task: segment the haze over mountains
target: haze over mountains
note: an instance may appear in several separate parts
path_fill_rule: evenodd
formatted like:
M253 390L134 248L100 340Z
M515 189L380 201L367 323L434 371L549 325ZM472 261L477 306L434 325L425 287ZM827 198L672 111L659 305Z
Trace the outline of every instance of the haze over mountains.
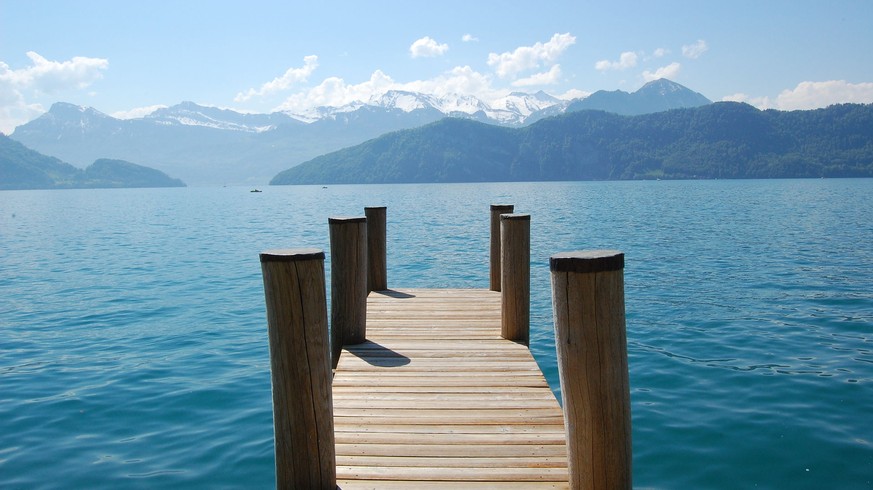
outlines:
M471 96L437 97L425 94L393 91L365 103L357 103L342 107L322 107L305 114L246 114L184 102L137 119L120 120L95 110L64 103L54 104L49 112L15 130L11 137L32 149L82 167L100 158L120 159L149 165L194 185L265 184L278 173L320 155L358 144L389 132L422 126L450 116L502 126L521 127L557 114L588 109L599 109L621 114L638 114L710 104L705 97L669 80L662 79L649 83L636 92L597 92L585 99L564 102L543 92L532 94L514 93L489 105Z
M99 159L84 169L77 168L56 158L43 155L4 135L0 135L0 190L37 189L126 188L137 187L185 187L184 183L157 170L121 160Z

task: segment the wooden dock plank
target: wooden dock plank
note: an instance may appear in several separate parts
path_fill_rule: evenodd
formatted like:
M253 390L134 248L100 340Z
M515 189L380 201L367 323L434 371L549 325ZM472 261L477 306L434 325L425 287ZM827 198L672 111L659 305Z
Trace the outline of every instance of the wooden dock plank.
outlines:
M426 434L446 434L450 435L467 434L564 434L564 429L549 425L497 424L482 425L478 426L445 424L438 426L424 426L412 423L408 423L356 424L351 422L337 429L336 433L348 432L361 434L370 433L403 433Z
M500 293L485 290L405 289L370 293L368 300L367 343L344 347L332 384L337 457L337 473L339 488L567 488L568 474L562 410L526 346L500 338Z
M505 457L501 458L487 457L464 457L460 458L444 457L439 459L440 466L444 468L513 468L517 467L540 468L567 468L567 458L546 456L533 458L527 457ZM337 465L342 466L401 467L432 467L435 459L429 458L410 457L400 456L382 457L376 456L343 456L338 458Z
M474 444L496 445L507 444L518 445L563 444L563 433L533 433L522 435L512 433L504 434L498 433L482 434L448 433L433 432L426 436L429 442L435 444L459 444L463 445ZM408 441L410 436L406 433L390 432L367 432L367 434L338 432L336 436L336 442L343 444L401 444ZM419 438L422 433L417 433Z
M391 490L398 489L407 490L411 489L422 490L457 490L459 486L458 482L446 481L391 481L385 480L381 481L369 480L338 480L338 487L343 490L369 490L378 489ZM569 482L487 482L465 481L462 489L478 490L560 490L569 488Z
M467 468L461 467L408 467L402 466L390 467L368 466L337 466L337 474L347 478L355 478L365 480L396 480L451 481L459 482L478 481L561 481L566 478L567 468L556 468L540 467L534 468L514 467L510 468L478 467Z

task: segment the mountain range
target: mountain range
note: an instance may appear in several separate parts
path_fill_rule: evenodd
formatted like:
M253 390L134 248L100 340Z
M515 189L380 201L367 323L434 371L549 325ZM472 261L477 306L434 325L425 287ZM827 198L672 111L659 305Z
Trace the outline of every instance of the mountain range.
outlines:
M637 114L710 104L705 97L669 80L662 79L648 83L635 93L599 91L584 99L564 101L542 92L531 94L516 92L489 104L474 97L457 95L441 97L413 92L391 91L365 102L359 102L340 107L322 107L303 113L248 114L186 102L156 111L141 118L124 120L111 117L94 109L56 102L43 116L16 128L11 137L33 149L81 167L101 157L146 163L166 173L177 176L193 185L264 184L279 172L329 152L356 145L390 132L424 126L447 117L466 119L503 127L522 127L555 115L594 108L622 114Z
M618 90L614 91L598 91L585 98L572 101L567 105L565 112L574 112L584 110L599 110L624 115L638 115L661 112L672 109L697 107L706 105L712 102L701 94L690 90L676 83L662 79L648 83L635 92L629 93Z
M583 180L841 177L873 177L873 105L847 104L809 111L761 111L744 103L720 102L703 106L630 116L594 110L570 112L520 128L507 128L460 119L447 118L423 127L390 133L357 146L324 155L279 173L270 184L323 184Z
M0 135L0 190L35 189L109 188L150 187L185 187L184 183L157 170L121 160L99 159L84 169L77 168L56 158L43 155L3 135Z

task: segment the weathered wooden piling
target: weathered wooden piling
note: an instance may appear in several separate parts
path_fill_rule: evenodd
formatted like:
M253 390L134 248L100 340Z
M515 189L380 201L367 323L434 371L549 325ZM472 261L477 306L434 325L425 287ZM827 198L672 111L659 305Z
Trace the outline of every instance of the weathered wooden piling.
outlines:
M500 214L506 214L513 213L514 209L514 205L504 204L492 204L490 208L491 210L490 233L490 291L501 291L501 268L500 264L501 256L501 249Z
M266 303L271 371L277 488L311 488L336 489L336 457L331 382L331 372L325 286L324 252L316 249L269 250L260 254Z
M501 214L500 218L501 254L501 286L502 336L506 339L529 344L530 307L530 214Z
M387 289L387 250L386 243L387 239L386 220L386 207L365 207L365 214L367 222L368 291L381 291Z
M270 250L261 254L269 334L273 396L277 486L281 488L395 488L429 488L433 485L467 488L495 486L561 488L631 488L631 427L623 280L624 254L613 251L568 252L551 256L550 263L558 366L564 404L561 408L528 350L530 333L530 215L512 213L513 206L492 205L492 283L500 292L468 289L376 289L368 271L380 267L369 252L385 242L385 208L365 208L366 217L330 218L331 305L329 333L325 289L325 253L317 249Z
M570 484L573 489L614 488L631 489L631 422L623 277L624 257L622 252L601 250L563 253L552 255L550 262L557 353L569 457Z
M331 342L332 366L336 367L343 345L351 345L364 342L366 338L366 300L368 292L367 285L367 217L331 217L329 221L331 269Z

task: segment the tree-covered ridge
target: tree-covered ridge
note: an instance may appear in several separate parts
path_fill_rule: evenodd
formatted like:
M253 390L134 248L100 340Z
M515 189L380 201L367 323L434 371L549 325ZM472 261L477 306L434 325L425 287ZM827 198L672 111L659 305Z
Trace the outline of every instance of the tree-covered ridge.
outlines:
M743 103L723 102L692 108L629 117L600 111L580 111L549 118L524 128L510 129L448 118L421 128L392 133L356 146L325 155L278 174L270 184L514 181L632 179L848 177L873 176L873 105L844 104L811 111L761 111Z
M182 181L172 178L157 170L120 160L99 159L84 170L79 169L56 158L43 155L3 135L0 135L0 190L25 189L103 188L132 187L180 187L185 185Z

